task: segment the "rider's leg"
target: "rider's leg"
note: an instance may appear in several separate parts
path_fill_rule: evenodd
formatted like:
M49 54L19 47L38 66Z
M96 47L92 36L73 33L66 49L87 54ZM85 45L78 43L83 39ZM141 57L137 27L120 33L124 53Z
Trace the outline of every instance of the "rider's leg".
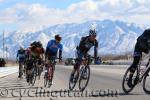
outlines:
M32 67L33 65L31 60L28 60L26 63L26 78L28 83L30 78L31 77L31 73Z
M140 56L135 56L133 62L133 63L130 68L130 77L132 78L133 75L135 71L138 66L139 62L141 58Z
M130 71L128 83L127 83L129 87L132 87L133 86L132 81L133 74L135 73L136 68L137 68L142 56L142 52L136 52L135 50L134 55L134 59L132 64L130 68Z
M75 72L77 69L77 74L79 74L79 69L81 64L81 60L79 59L77 59L77 61L75 65L74 64L74 68L72 72L73 76Z
M19 59L19 73L18 78L22 77L21 76L21 70L22 64L21 66L21 61Z
M134 56L133 54L134 59L132 64L130 68L130 77L131 79L137 67L142 56L142 51L141 46L140 48L138 41L135 45Z

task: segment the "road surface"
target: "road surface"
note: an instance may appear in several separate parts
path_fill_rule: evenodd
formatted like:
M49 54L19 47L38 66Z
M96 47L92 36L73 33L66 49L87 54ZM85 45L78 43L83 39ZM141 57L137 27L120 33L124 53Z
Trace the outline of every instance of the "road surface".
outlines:
M127 68L127 66L117 65L92 65L91 68L91 75L89 83L86 89L83 93L78 92L78 83L75 88L75 91L71 92L68 92L68 82L71 71L73 67L74 66L70 66L56 65L56 68L52 87L50 88L44 88L44 86L43 73L40 80L37 80L34 87L28 85L25 79L25 77L21 80L17 78L18 74L18 73L11 74L0 78L0 100L92 100L120 100L141 100L141 99L145 100L149 100L150 96L150 95L145 94L142 88L142 84L140 84L128 95L124 94L121 87L123 74L124 74Z

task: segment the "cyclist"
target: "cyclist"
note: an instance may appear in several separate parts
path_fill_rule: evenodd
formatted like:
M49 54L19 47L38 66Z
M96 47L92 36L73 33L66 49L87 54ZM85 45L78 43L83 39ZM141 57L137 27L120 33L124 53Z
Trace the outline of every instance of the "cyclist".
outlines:
M95 29L93 30L89 30L89 36L83 37L82 37L80 42L76 49L77 49L76 53L77 55L76 60L76 64L75 62L74 68L71 74L71 82L73 82L73 79L75 71L77 70L77 75L78 73L77 77L78 75L79 77L79 68L82 62L82 61L83 56L85 58L88 54L88 50L89 52L90 48L94 46L94 58L97 58L98 50L98 40L97 42L96 37L97 33Z
M28 51L28 59L26 68L27 74L27 82L29 82L29 78L32 72L33 64L34 60L35 61L39 62L37 63L37 67L42 67L43 57L44 59L43 55L44 53L44 49L40 41L34 41L34 42L30 44L30 46L27 51Z
M25 59L25 51L23 47L21 45L20 48L17 52L17 54L16 58L19 63L19 73L18 78L22 77L21 76L21 74L23 74L21 71L21 70L23 67Z
M128 83L127 83L129 87L132 87L133 86L132 79L134 73L136 69L137 68L140 61L142 57L142 52L146 53L147 55L149 53L150 43L150 29L148 29L144 31L143 34L138 37L137 40L136 45L135 43L134 56L133 54L134 59L132 64L130 68L130 73Z
M63 60L62 59L62 53L63 45L60 43L62 38L58 35L55 35L55 39L50 40L47 45L45 55L46 58L44 59L48 60L46 62L52 57L54 57L54 60L57 56L58 49L59 51L59 61ZM46 70L45 72L45 76L47 74ZM45 67L46 67L47 70L47 63Z

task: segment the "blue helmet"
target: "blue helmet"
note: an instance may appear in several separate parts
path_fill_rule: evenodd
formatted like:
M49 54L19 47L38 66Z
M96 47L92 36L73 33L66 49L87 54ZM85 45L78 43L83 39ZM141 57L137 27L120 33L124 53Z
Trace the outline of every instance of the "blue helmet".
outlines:
M97 34L96 30L95 29L93 30L89 30L89 36L96 36Z

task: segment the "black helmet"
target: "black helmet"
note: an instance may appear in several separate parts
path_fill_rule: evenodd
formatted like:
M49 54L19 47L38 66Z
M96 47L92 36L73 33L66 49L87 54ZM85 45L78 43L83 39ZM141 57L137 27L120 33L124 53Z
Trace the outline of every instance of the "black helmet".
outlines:
M37 45L38 47L42 47L42 43L39 41L38 40Z
M55 35L55 40L60 41L61 41L62 38L58 35Z
M31 43L30 46L36 46L36 41L35 41Z
M39 41L35 41L31 43L30 46L35 47L42 47L42 43Z
M96 30L95 29L93 30L89 30L89 36L96 36L97 34Z

